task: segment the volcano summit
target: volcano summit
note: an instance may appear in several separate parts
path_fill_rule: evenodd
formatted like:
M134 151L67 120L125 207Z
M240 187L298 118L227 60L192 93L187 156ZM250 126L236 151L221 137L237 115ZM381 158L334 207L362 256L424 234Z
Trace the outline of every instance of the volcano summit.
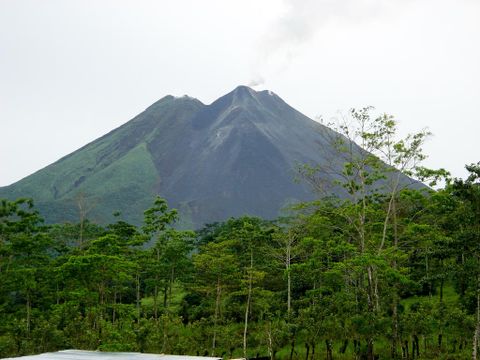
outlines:
M103 223L113 221L113 212L120 211L124 220L137 224L141 222L144 210L150 207L156 194L167 199L169 206L178 209L184 226L199 227L206 223L224 220L233 216L254 215L269 219L275 218L284 206L291 203L313 199L314 195L308 185L294 182L296 164L308 163L321 165L328 161L330 168L333 150L326 139L334 137L336 133L296 111L271 91L256 91L242 85L208 105L188 96L181 97L165 96L125 124L39 171L9 186L0 188L0 198L32 197L47 222L78 221L78 201L85 203L89 210L87 217L92 221ZM343 165L339 158L335 165L340 173ZM325 181L334 181L325 173Z

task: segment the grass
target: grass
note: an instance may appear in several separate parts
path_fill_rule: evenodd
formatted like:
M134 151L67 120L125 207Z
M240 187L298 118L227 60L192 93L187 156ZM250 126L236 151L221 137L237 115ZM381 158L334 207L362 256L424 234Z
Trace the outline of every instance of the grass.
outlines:
M438 291L431 296L412 296L405 299L401 300L401 305L405 306L405 310L410 310L411 306L418 303L423 304L433 301L440 301L440 297ZM459 299L459 295L455 291L454 287L448 283L443 290L443 302L447 305L453 305L457 304Z
M172 288L172 298L168 300L167 312L172 313L178 313L180 312L183 300L184 297L187 293L181 284L177 282L175 282ZM149 312L153 312L154 302L153 296L147 297L141 299L141 304L144 309ZM166 309L163 306L164 294L161 288L158 295L158 308L159 312L160 312Z

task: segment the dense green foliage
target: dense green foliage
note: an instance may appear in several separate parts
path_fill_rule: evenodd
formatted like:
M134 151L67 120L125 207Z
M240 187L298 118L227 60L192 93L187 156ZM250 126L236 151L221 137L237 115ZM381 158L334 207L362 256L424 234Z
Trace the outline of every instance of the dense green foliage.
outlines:
M325 201L309 204L295 217L276 222L246 217L208 226L197 233L176 230L170 226L177 215L160 198L145 214L145 227L139 228L120 221L103 228L86 222L80 244L80 224L43 226L30 201L2 202L0 210L0 269L1 291L0 356L16 355L70 348L241 356L265 356L281 358L348 357L367 353L369 341L377 345L372 351L387 359L391 356L392 344L398 347L398 356L437 358L443 354L470 357L472 340L475 335L479 272L478 183L457 181L441 191L426 196L418 191L406 190L398 194L398 245L393 244L393 228L389 227L386 245L379 251L372 251L381 242L382 220L387 204L384 198L368 199L366 221L368 250L362 250L355 241L356 225L347 219L356 211L356 204ZM369 267L374 283L369 283Z
M390 117L381 117L371 122L365 109L351 115L365 125L357 132L367 153L350 153L338 142L339 149L345 156L345 169L337 178L350 197L343 199L325 197L318 201L300 205L291 216L273 222L251 217L243 217L209 225L196 232L178 230L173 226L179 215L159 197L144 214L144 225L138 228L119 219L104 228L87 221L44 226L31 200L0 201L0 356L22 355L68 348L206 355L253 358L304 359L477 358L480 333L480 164L468 166L469 178L448 181L442 190L416 190L399 186L393 167L425 177L443 175L416 166L422 158L420 147L426 134L422 133L398 142L391 142L395 124ZM304 174L313 185L322 186L315 179L315 169L303 168ZM380 161L381 153L389 155Z

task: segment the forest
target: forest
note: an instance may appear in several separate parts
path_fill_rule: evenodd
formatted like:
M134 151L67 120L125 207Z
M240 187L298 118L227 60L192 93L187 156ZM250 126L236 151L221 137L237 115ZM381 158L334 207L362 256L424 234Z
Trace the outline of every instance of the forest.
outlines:
M0 200L0 357L40 353L70 348L92 350L201 355L228 358L254 358L287 360L344 359L477 359L480 339L480 163L468 165L466 179L453 178L444 170L431 170L421 166L425 158L422 147L429 134L425 131L397 140L397 122L388 114L371 119L367 108L350 112L351 123L337 127L339 136L331 143L345 163L333 186L341 196L332 196L332 184L325 184L319 174L329 170L309 164L299 164L298 179L309 183L318 195L317 201L292 205L279 219L269 220L246 216L208 225L196 231L176 228L179 214L160 197L152 199L152 206L144 211L144 224L136 226L123 221L120 213L115 213L117 222L101 226L81 216L78 223L44 224L31 199ZM403 173L430 186L415 181L405 182ZM354 141L364 150L360 151L350 141Z

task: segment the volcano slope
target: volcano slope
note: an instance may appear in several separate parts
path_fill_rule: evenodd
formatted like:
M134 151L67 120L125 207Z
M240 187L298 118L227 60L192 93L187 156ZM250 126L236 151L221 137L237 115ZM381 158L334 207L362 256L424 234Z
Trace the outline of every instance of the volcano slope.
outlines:
M124 219L134 224L141 224L144 209L150 207L156 194L164 197L170 206L179 210L181 217L180 226L198 228L204 224L242 215L253 215L268 219L274 219L287 204L311 200L316 196L307 184L294 181L298 164L306 163L334 170L322 174L324 183L332 183L344 164L329 142L337 133L301 114L271 91L256 91L244 86L240 86L208 106L189 96L180 97L166 96L123 125L52 164L9 186L0 188L0 197L12 199L23 197L32 197L48 223L79 220L79 209L92 221L105 224L114 220L113 213L119 211Z

